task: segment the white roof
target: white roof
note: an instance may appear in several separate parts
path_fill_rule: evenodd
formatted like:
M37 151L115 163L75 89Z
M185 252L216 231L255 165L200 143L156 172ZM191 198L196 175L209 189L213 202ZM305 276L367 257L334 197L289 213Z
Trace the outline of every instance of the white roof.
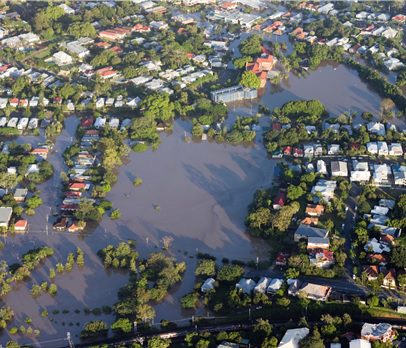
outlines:
M352 348L371 348L371 343L369 341L362 339L357 339L350 341L349 347Z
M280 348L299 348L299 342L309 334L309 329L307 328L299 328L295 329L291 329L287 330L285 334L281 340L278 346Z

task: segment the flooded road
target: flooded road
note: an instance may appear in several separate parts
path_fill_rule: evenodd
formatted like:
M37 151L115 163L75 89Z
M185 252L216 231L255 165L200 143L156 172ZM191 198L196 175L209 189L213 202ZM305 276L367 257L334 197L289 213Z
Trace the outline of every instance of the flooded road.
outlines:
M107 215L98 227L92 229L85 235L52 231L51 223L47 227L47 217L57 205L61 195L60 172L66 170L61 153L72 143L79 120L73 116L66 119L63 133L57 138L54 151L48 156L55 169L54 177L39 187L44 204L38 209L35 216L29 218L30 230L27 234L8 237L1 256L10 263L18 261L18 256L34 247L48 245L55 249L55 255L36 270L31 281L20 283L5 299L5 303L11 306L16 314L16 319L9 327L20 326L28 316L32 319L32 326L42 331L37 341L64 339L68 330L76 342L84 323L90 320L100 319L113 323L115 317L107 314L97 315L84 313L85 308L92 309L117 302L117 290L128 282L128 273L106 272L95 252L109 244L116 244L122 240L133 239L137 241L137 249L143 257L151 252L161 250L163 237L169 236L174 239L169 252L179 260L188 263L184 281L174 289L164 302L155 306L157 314L155 323L161 319L182 320L190 317L193 313L181 311L179 299L193 288L196 252L209 253L217 257L220 262L223 257L246 261L266 258L269 250L264 243L249 238L244 230L244 219L256 188L272 186L274 168L277 161L268 159L259 136L255 145L250 147L235 146L205 142L197 143L184 143L184 133L191 130L190 122L176 120L172 135L162 134L162 143L156 152L132 153L126 163L118 171L118 182L107 197L122 213L121 219L112 221ZM251 115L256 113L259 102L271 109L291 100L306 99L319 99L333 116L346 111L370 111L378 118L381 98L360 81L356 72L341 66L325 65L305 78L291 76L289 80L282 82L279 89L268 85L259 101L229 107L230 120L239 115ZM58 262L64 262L69 252L74 252L78 246L85 252L85 268L56 276L55 282L59 289L56 298L45 294L34 300L28 291L34 282L39 283L47 279L48 270ZM134 187L132 183L135 177L141 177L144 183L139 187ZM4 344L11 336L3 331L0 342ZM56 340L48 343L41 343L41 347L56 347ZM49 313L49 318L43 318L40 314L45 308ZM16 336L20 343L30 342L27 338ZM66 313L51 314L55 309ZM266 125L268 119L262 118L261 124ZM35 143L35 139L30 137L26 141ZM24 137L19 137L18 142L24 141Z

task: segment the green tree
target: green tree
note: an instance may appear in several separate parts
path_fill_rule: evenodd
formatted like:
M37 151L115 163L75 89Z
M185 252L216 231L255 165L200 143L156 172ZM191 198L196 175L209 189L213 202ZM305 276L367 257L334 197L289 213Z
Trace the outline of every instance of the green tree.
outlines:
M111 328L112 330L124 333L130 333L132 330L132 324L128 318L120 318L111 325Z
M300 343L300 347L303 348L324 348L324 342L322 338L321 337L320 333L317 328L315 326L311 334L304 338Z
M214 260L208 259L201 259L203 260L199 260L199 261L196 268L195 273L196 276L204 276L211 277L215 275L216 271L216 264Z
M171 344L171 342L170 340L161 338L157 336L155 336L148 340L148 348L169 348Z
M262 50L262 39L260 35L253 35L248 38L242 41L239 47L241 54L245 56L257 56L261 54Z
M244 273L244 269L242 266L233 264L227 264L222 266L219 270L218 275L218 280L221 281L233 282L239 279Z
M240 85L248 88L252 88L256 89L260 88L261 84L261 80L260 79L254 72L250 71L246 71L244 72L243 73L240 81Z
M147 118L155 120L159 120L164 122L169 121L174 117L174 103L170 101L170 96L166 93L153 93L155 94L148 95L142 102L140 106L143 111L143 113Z
M199 296L197 293L194 292L184 295L181 300L181 304L182 308L187 309L193 309L197 307Z
M306 193L301 186L289 185L288 188L287 192L287 196L291 201L296 200L301 197Z

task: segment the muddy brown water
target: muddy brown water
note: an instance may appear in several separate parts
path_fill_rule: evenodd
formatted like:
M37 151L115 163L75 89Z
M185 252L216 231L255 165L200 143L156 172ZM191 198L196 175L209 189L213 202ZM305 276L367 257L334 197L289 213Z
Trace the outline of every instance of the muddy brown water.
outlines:
M118 272L106 272L95 252L109 244L116 244L122 240L133 239L137 241L137 249L142 256L161 249L163 236L173 237L170 253L187 263L187 271L183 282L172 291L165 301L155 306L157 314L155 323L161 319L182 320L189 317L194 313L180 310L179 299L193 288L196 252L206 252L214 255L220 260L224 257L246 261L266 258L269 250L265 244L248 237L244 230L244 218L256 188L272 186L275 161L268 159L259 136L254 147L235 146L205 142L197 143L185 143L183 139L185 132L189 133L191 128L190 122L177 120L172 135L162 134L162 143L156 153L150 150L140 154L132 153L125 165L119 168L119 180L107 197L122 213L122 219L113 221L106 216L100 225L85 235L53 232L51 226L46 229L47 217L57 206L61 189L59 175L65 168L61 155L74 136L79 120L73 116L66 119L64 131L56 140L55 150L49 158L55 168L54 178L39 186L44 203L33 217L29 217L30 229L29 233L6 238L2 257L10 263L16 262L21 254L39 245L49 245L55 249L55 255L36 271L30 281L21 283L3 300L15 310L16 318L10 326L20 326L28 316L33 320L32 326L42 331L36 340L43 347L55 347L62 344L68 330L76 342L84 322L100 318L110 323L115 319L110 315L86 315L83 310L115 304L117 297L117 290L127 282L128 274ZM305 78L291 77L289 81L282 82L278 91L268 85L260 102L271 108L283 105L286 101L301 99L321 99L331 114L336 115L349 109L353 111L370 111L378 116L380 97L359 80L357 73L341 65L325 65ZM49 268L66 258L67 254L74 251L79 246L86 254L86 265L81 271L76 268L71 272L56 276L55 282L59 290L57 296L53 298L46 294L36 299L32 298L29 292L32 283L46 280ZM241 105L231 105L229 109L230 118L255 112L258 105L257 101ZM140 187L133 187L132 180L138 176L144 180ZM4 343L11 337L5 330L1 336L0 343ZM43 309L49 310L49 318L42 318L40 314ZM20 343L31 342L26 337L16 336ZM69 310L69 313L52 314L52 310ZM19 137L18 142L24 142L24 137ZM265 118L260 124L267 124Z

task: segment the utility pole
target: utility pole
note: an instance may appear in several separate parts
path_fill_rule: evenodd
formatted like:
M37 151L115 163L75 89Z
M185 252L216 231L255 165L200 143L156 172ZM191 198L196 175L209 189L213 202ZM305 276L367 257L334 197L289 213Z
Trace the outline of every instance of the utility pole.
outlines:
M74 346L73 341L72 341L70 332L67 332L67 336L66 338L68 342L69 346L69 348L74 348Z

